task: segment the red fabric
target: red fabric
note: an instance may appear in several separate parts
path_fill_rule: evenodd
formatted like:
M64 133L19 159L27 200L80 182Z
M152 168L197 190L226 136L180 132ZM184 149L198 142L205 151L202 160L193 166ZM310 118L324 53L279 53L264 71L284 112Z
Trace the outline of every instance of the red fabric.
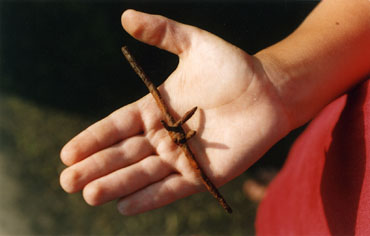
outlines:
M284 167L268 188L267 195L260 205L257 215L256 226L257 235L370 235L370 80L367 80L350 92L331 103L313 120L292 147Z

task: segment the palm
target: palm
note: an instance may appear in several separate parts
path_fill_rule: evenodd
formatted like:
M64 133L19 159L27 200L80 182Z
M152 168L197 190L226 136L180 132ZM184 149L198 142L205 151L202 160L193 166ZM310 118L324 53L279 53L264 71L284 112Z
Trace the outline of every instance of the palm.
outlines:
M202 39L204 43L189 50L186 56L180 58L180 63L178 67L161 88L174 113L179 117L192 107L197 106L201 108L188 123L189 127L198 131L196 138L191 142L191 146L197 154L198 160L217 184L222 184L240 174L267 150L276 141L276 137L280 130L279 123L284 116L274 90L262 70L258 69L258 62L243 51L208 33ZM263 149L258 145L263 145Z
M241 50L206 32L199 30L191 39L194 43L184 46L182 50L160 46L178 54L180 58L179 66L161 87L160 91L174 116L178 118L191 108L198 105L199 109L187 123L186 127L197 131L197 135L189 143L201 166L216 185L221 185L243 172L255 161L288 130L284 122L285 115L276 93L256 59L249 56ZM202 190L201 182L195 175L183 153L172 141L160 123L162 116L152 97L149 94L135 103L122 108L83 132L68 144L62 153L62 158L69 167L61 176L61 184L67 191L72 192L84 189L84 197L89 204L96 205L121 197L121 205L125 206L123 212L131 214L141 212L167 204L177 199ZM157 35L164 31L157 30L149 36L140 39L155 44L150 40L163 37ZM152 199L144 201L140 199ZM136 37L140 37L131 32Z

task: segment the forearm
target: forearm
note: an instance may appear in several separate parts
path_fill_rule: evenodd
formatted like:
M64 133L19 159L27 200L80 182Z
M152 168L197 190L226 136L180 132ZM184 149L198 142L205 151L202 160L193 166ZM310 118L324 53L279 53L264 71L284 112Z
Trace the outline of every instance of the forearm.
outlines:
M290 118L292 128L296 128L309 120L328 103L358 83L370 73L370 0L323 0L318 6L306 19L296 31L280 42L256 54L264 66L266 72L277 89Z

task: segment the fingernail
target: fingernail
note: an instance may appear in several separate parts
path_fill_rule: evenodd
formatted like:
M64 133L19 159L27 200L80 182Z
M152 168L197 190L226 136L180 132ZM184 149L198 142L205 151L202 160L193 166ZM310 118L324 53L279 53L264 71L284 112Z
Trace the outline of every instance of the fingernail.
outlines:
M127 212L128 203L126 201L122 201L118 203L117 207L119 212L123 215L129 215L128 210Z

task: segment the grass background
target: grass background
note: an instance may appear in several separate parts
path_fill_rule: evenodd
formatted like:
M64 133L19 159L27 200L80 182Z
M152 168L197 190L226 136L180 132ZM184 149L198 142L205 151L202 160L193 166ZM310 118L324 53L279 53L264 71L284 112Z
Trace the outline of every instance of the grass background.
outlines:
M104 117L114 110L139 98L148 92L125 61L119 49L124 44L128 45L144 69L159 86L177 65L177 58L171 54L135 41L123 31L120 25L120 15L126 9L131 8L157 14L161 14L179 21L197 26L216 34L252 54L280 40L293 31L318 2L314 1L247 1L241 2L213 1L171 1L35 1L0 1L0 193L0 234L11 235L67 234L80 235L243 235L254 234L254 222L257 205L246 198L242 191L243 182L248 178L256 179L262 170L281 168L290 145L300 131L295 131L277 144L257 163L238 178L221 188L223 194L235 211L231 216L226 215L208 193L197 194L160 209L137 216L125 217L118 214L114 202L98 207L90 207L83 200L80 193L70 195L63 192L59 186L59 174L64 167L59 158L59 150L72 137L92 123Z

